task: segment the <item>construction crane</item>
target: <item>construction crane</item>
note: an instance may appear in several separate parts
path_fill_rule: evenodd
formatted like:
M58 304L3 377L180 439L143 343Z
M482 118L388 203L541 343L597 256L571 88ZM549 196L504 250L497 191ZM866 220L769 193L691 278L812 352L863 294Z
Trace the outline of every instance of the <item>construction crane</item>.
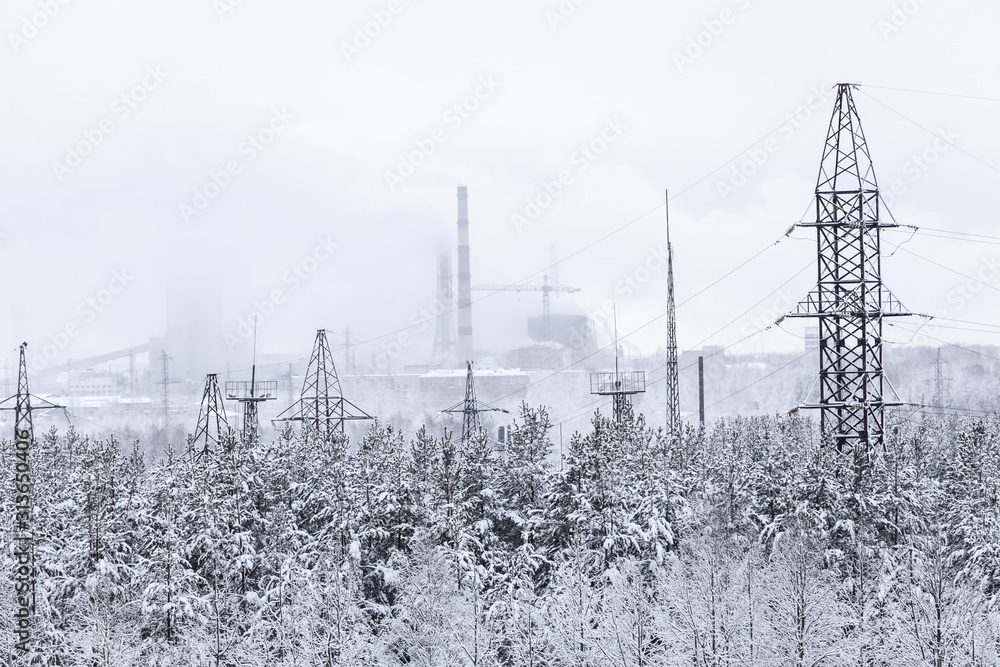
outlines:
M550 292L558 292L575 293L581 290L578 288L565 286L552 279L548 275L544 275L541 284L527 284L521 283L510 285L483 285L473 286L472 289L478 291L513 291L517 292L528 291L542 291L543 313L543 337L546 341L550 340Z

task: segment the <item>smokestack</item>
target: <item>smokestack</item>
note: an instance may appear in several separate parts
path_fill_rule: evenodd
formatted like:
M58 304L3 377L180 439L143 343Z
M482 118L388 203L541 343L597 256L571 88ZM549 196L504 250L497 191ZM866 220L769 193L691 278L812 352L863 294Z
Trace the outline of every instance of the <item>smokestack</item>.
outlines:
M457 363L457 352L454 325L453 311L455 302L453 284L453 273L452 254L450 248L440 250L438 258L437 287L439 316L437 320L437 326L434 346L432 354L432 363L447 367L454 367Z
M459 363L473 361L473 351L471 297L470 253L469 238L468 201L467 186L459 186L457 191L458 207L458 303L459 310L458 345Z

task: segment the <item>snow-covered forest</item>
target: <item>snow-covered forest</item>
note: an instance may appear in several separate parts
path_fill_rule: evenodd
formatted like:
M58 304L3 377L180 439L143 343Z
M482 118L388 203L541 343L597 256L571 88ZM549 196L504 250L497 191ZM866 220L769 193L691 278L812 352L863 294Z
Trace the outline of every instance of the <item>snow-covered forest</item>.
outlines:
M602 665L996 665L1000 646L996 600L1000 579L1000 418L935 419L890 423L885 448L869 460L839 453L816 438L814 424L800 416L736 418L667 438L636 414L617 424L597 413L588 431L574 435L561 464L553 452L548 413L523 405L505 452L496 452L483 434L462 444L453 433L404 433L377 423L359 443L288 429L275 440L245 443L233 437L205 456L189 445L147 462L139 445L51 431L36 440L37 633L49 665ZM4 493L3 568L11 572L12 498ZM0 642L9 653L14 644L10 613L0 615ZM13 476L13 448L3 446L3 477ZM12 583L5 578L0 606L13 609Z

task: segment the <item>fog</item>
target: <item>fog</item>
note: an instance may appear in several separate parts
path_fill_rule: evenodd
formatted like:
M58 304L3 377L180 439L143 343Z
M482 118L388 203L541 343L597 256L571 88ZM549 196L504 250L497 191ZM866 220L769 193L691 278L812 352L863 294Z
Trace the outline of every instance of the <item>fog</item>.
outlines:
M255 320L257 358L273 377L293 360L302 372L316 329L329 329L339 364L349 326L357 373L400 372L429 363L433 348L437 251L456 246L456 186L468 186L472 284L539 283L547 274L580 292L551 295L553 314L601 316L594 345L606 347L614 336L607 305L613 303L622 348L631 358L653 358L664 343L664 190L669 190L680 348L734 344L791 309L815 282L814 232L788 229L808 215L836 82L862 83L855 96L886 201L899 224L990 235L1000 232L987 203L997 181L999 57L993 43L1000 8L988 2L688 3L574 1L463 3L176 0L169 3L10 1L0 11L6 39L0 66L3 81L0 270L8 287L0 315L0 346L13 367L18 343L27 340L34 369L72 368L72 361L136 347L144 393L154 397L158 349L168 349L174 377L196 382L210 372L244 375L252 363ZM895 253L908 231L885 232L884 281L912 312L996 324L996 256L991 245L917 234ZM529 342L527 318L542 314L539 292L473 292L475 359L482 367L509 367L507 352ZM802 348L803 321L796 319L755 336L739 350L785 354ZM996 342L979 327L974 330L934 329L933 340L898 331L894 341L928 345ZM582 371L613 362L607 354L573 365ZM729 275L750 257L778 241L758 258Z

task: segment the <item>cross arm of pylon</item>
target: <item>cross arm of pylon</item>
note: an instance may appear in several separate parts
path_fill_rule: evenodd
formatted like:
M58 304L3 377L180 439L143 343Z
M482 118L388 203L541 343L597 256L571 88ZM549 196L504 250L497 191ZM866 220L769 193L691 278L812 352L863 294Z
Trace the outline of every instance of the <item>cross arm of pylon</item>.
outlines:
M477 400L469 409L466 409L466 401L464 400L448 408L440 411L442 413L486 412L500 412L509 414L508 410L501 408L485 402Z
M336 411L330 418L336 420L371 420L376 419L344 397L331 397L323 400L331 405L331 411ZM304 397L296 401L270 421L277 422L304 421L313 417L307 413L311 408L310 404L315 405L316 398Z
M862 303L861 285L854 290L834 301L832 305L822 306L821 291L818 287L810 291L803 300L798 303L793 311L788 313L787 317L843 316L849 314L864 314L869 317L880 317L907 316L911 315L896 296L885 285L881 286L881 308L870 309Z
M56 404L34 394L29 394L31 401L31 410L48 409L61 409L68 413L67 406ZM16 405L18 400L18 396L12 396L0 401L0 410L16 410Z

